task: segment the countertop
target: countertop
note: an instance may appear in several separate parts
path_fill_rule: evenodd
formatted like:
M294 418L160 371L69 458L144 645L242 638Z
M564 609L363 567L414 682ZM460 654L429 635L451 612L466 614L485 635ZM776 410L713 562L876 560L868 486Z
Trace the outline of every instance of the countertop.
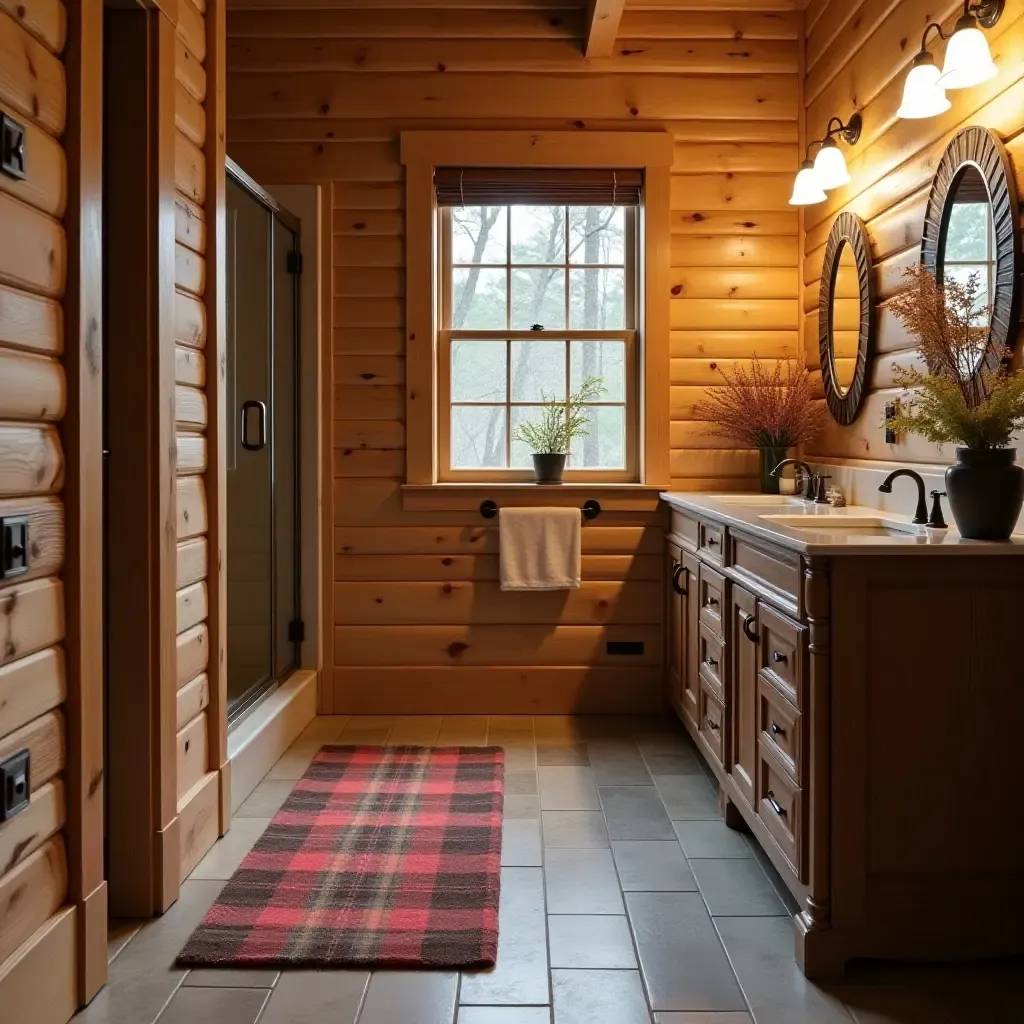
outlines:
M1024 555L1024 535L1015 534L1009 541L981 541L962 538L953 525L944 531L912 525L910 515L901 515L863 506L845 506L840 508L806 503L801 499L785 496L726 494L709 494L682 492L661 492L660 497L671 506L714 519L784 548L806 555L844 555L897 550L899 554L958 555ZM913 532L886 534L871 534L857 529L829 530L824 520L851 517L874 517L898 524ZM821 530L790 527L762 517L769 515L790 515L823 520Z

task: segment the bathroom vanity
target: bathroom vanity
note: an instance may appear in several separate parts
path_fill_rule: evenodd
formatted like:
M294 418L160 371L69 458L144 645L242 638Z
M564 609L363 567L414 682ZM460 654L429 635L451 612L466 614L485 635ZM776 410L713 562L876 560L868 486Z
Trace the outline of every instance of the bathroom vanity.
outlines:
M1024 725L1024 542L989 543L963 540L953 531L927 531L902 517L868 508L819 506L789 496L662 494L669 508L667 685L670 702L719 778L727 824L747 823L801 907L796 919L796 957L808 976L836 974L850 958L953 959L1024 953L1024 817L1019 802Z

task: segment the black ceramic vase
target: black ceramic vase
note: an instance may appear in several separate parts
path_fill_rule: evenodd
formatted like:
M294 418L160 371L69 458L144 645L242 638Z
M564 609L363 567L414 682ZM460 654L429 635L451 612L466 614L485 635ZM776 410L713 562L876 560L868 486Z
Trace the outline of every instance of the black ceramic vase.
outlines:
M532 457L534 466L535 482L541 484L562 484L563 476L567 455L563 453L534 453Z
M788 457L788 449L784 447L761 447L759 451L760 463L760 476L761 494L780 494L779 478L773 474L780 463Z
M957 447L957 463L946 470L945 479L950 509L962 538L982 540L1006 540L1011 535L1024 503L1024 468L1015 465L1016 450L1012 448L977 450Z

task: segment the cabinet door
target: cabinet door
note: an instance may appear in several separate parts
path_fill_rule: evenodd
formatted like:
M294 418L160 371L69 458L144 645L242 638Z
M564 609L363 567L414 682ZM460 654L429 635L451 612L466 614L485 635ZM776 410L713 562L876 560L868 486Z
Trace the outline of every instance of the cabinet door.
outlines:
M734 584L731 589L730 607L731 647L731 692L727 704L731 722L731 764L729 768L741 796L752 808L754 804L757 744L758 603L754 596L740 586Z
M681 666L681 702L684 713L695 729L699 720L699 689L698 658L699 638L698 634L699 610L698 582L699 560L688 551L683 551L681 557L682 570L678 578L679 587L685 592L681 597L683 630L681 644L682 661Z
M686 588L679 583L679 576L682 572L680 547L670 541L666 543L667 558L666 627L666 679L669 697L674 706L680 707L682 703L682 674L684 642L685 597L683 592Z

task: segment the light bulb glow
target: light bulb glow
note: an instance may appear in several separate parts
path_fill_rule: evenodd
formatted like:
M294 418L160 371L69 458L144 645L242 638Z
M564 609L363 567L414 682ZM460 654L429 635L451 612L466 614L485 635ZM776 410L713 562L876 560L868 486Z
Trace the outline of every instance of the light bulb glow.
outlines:
M832 190L846 184L851 180L842 151L834 141L830 140L819 150L813 166L814 175L820 190Z
M951 104L942 87L937 84L940 74L939 68L932 62L915 63L906 78L901 105L897 112L897 116L904 119L920 119L935 116L951 108Z
M825 201L827 197L818 182L813 166L809 161L804 161L795 179L792 194L789 200L789 205L800 206L811 205Z
M959 89L968 88L990 79L996 75L998 70L992 58L984 33L978 27L959 27L950 39L947 45L943 69L937 83L941 89Z

